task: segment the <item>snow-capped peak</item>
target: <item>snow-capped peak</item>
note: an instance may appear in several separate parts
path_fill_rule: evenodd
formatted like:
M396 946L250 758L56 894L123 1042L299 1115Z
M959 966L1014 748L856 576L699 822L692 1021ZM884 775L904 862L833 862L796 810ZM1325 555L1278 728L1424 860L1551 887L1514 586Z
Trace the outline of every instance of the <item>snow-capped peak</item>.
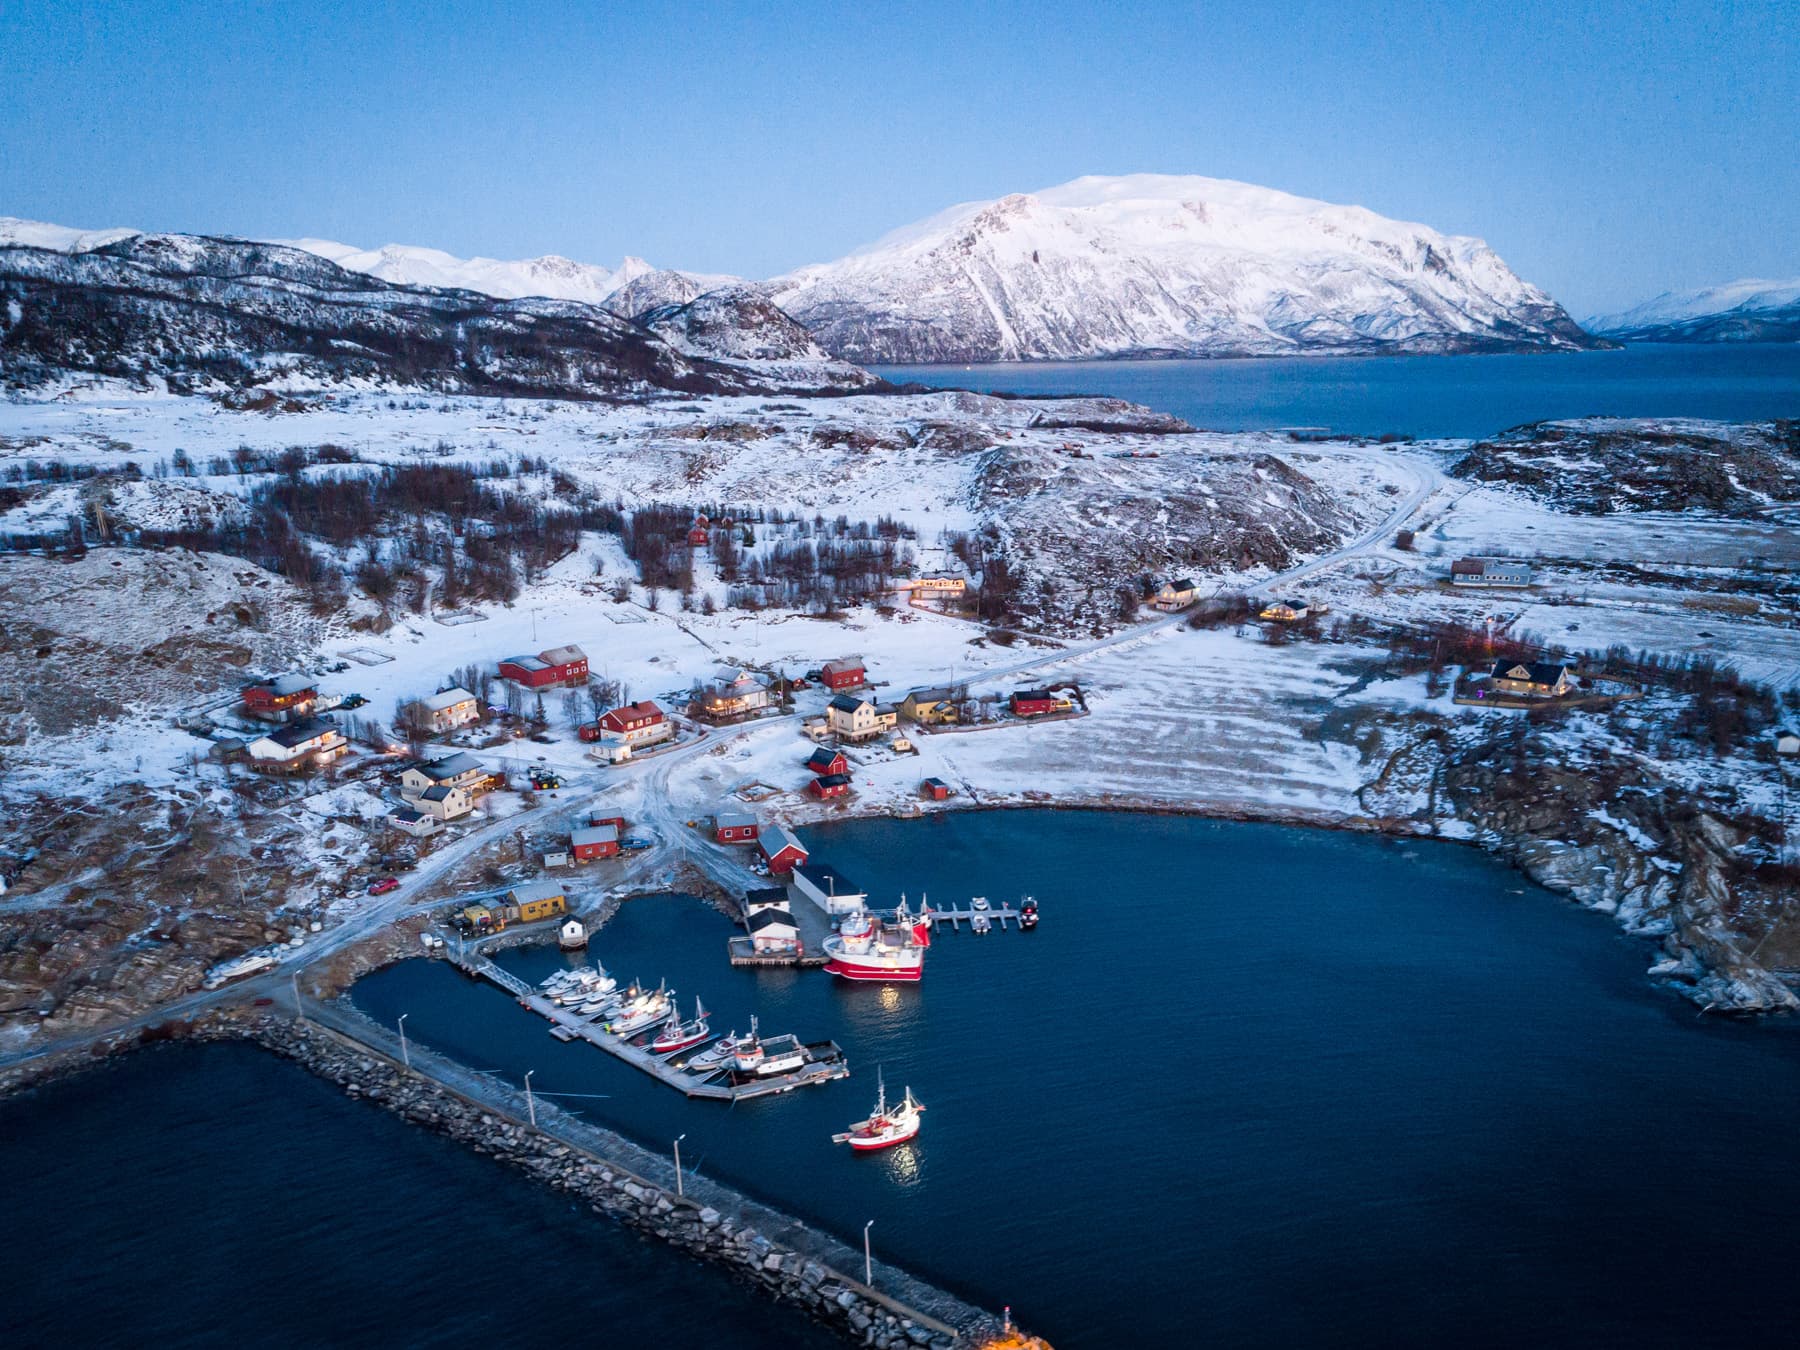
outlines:
M1597 332L1626 332L1730 314L1760 315L1800 306L1800 278L1786 280L1742 279L1714 286L1666 292L1629 309L1612 314L1592 316L1586 325Z
M23 246L73 254L87 252L121 240L138 236L142 231L129 228L86 230L0 215L0 246Z
M1457 350L1588 345L1588 339L1544 293L1517 278L1483 241L1258 186L1208 177L1141 174L1079 178L1061 186L951 207L831 263L805 267L772 284L777 302L813 329L827 350L863 362L1071 358L1126 355L1216 355L1308 351Z
M306 250L346 268L400 284L466 289L502 299L538 297L598 304L625 283L653 269L641 259L629 256L617 269L582 263L557 255L510 261L481 257L462 259L439 249L394 243L366 250L327 239L303 238L266 241Z

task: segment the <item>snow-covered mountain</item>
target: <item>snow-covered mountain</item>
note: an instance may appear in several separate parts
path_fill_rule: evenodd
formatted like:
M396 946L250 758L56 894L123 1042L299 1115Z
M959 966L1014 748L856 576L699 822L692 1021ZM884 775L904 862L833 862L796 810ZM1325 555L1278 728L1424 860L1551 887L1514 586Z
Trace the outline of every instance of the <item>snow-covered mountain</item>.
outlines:
M1619 340L1653 342L1711 342L1800 341L1800 279L1781 281L1745 279L1710 287L1665 293L1623 312L1592 317L1586 322L1590 330Z
M771 298L809 328L829 352L861 363L1359 352L1432 352L1583 348L1598 345L1548 295L1518 278L1484 242L1384 218L1360 207L1339 206L1237 182L1190 176L1085 177L1046 191L960 205L887 236L837 262L806 267L770 284Z
M70 375L103 376L176 392L379 387L535 397L633 399L664 393L815 392L869 387L874 377L820 354L788 318L767 306L722 306L678 343L590 303L537 297L502 299L468 290L397 284L344 268L312 251L244 239L117 230L90 232L10 220L0 223L0 375L10 390L53 389ZM732 323L773 326L768 334L730 332ZM780 360L762 362L737 352L780 352Z
M875 376L850 363L834 360L815 343L807 330L767 299L758 286L738 285L710 289L683 303L666 304L634 316L637 323L683 354L750 370L773 382L793 384L804 378L828 378L835 387L850 389L879 383Z
M341 267L405 285L471 290L499 298L541 297L600 304L622 286L656 270L641 258L627 256L616 270L552 255L510 262L482 257L463 259L437 249L392 243L369 251L329 240L303 238L267 241L301 249L326 258Z

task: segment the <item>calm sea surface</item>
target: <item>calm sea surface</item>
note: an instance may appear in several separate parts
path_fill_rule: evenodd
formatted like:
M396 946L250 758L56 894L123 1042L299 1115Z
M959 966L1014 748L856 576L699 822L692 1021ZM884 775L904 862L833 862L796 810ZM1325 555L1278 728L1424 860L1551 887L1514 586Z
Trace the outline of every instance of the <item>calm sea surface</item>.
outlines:
M1400 434L1423 437L1481 437L1527 422L1592 415L1678 416L1733 420L1800 416L1800 344L1634 345L1617 351L1562 354L1249 359L1205 361L1068 362L876 368L891 381L1028 394L1101 394L1120 397L1179 416L1202 429L1233 430L1312 427L1353 435Z
M541 1020L444 966L410 961L361 983L358 1003L461 1059L551 1092L610 1094L567 1103L657 1149L684 1132L683 1159L854 1240L871 1217L877 1251L991 1308L1008 1302L1058 1346L1724 1345L1787 1339L1800 1313L1788 1242L1800 1192L1792 1121L1800 1117L1800 1027L1708 1022L1643 978L1651 950L1470 849L1277 827L1101 813L1009 813L856 823L808 832L818 852L883 900L1039 897L1047 917L1035 934L944 935L917 988L846 987L817 973L732 971L723 960L728 923L693 899L636 900L602 932L595 951L614 970L703 995L726 1031L759 1012L764 1030L838 1039L856 1070L852 1080L731 1108L686 1100L587 1046L557 1044ZM919 1142L879 1157L854 1157L828 1139L869 1107L878 1066L893 1089L910 1084L929 1109ZM550 949L518 949L505 962L536 978L566 960ZM383 1119L356 1152L362 1164L395 1148ZM408 1184L379 1189L385 1204L404 1209Z
M822 1350L842 1343L707 1267L651 1244L451 1142L351 1100L305 1071L245 1046L161 1047L0 1107L0 1154L8 1167L0 1193L0 1225L12 1256L0 1327L0 1342L12 1347L235 1347L716 1346Z

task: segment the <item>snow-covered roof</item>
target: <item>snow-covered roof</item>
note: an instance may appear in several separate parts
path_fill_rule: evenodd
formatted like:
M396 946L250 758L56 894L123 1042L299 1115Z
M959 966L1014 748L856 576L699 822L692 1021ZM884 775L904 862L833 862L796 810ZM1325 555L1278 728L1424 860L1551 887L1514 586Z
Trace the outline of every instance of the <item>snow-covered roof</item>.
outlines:
M516 904L524 904L556 898L564 895L564 889L559 883L548 881L540 881L515 885L509 892L509 898Z
M434 694L420 701L426 708L434 712L447 710L460 704L474 701L474 694L459 687Z
M826 674L860 672L866 669L865 664L862 657L854 655L827 661L821 669Z
M575 829L571 835L571 847L590 846L618 842L618 831L613 825L601 825Z
M563 665L585 660L585 652L578 646L573 643L547 649L539 653L539 659L549 665Z
M411 767L435 780L453 779L472 772L485 771L481 762L471 753L459 751L449 755L416 764Z
M513 666L526 671L535 671L547 668L546 661L536 656L518 655L505 658L498 664L505 666Z
M723 811L715 814L715 829L734 828L748 828L757 826L757 818L751 813L739 811Z
M779 824L770 824L759 831L759 843L763 852L771 857L788 848L792 848L804 855L807 851L805 847L791 830Z

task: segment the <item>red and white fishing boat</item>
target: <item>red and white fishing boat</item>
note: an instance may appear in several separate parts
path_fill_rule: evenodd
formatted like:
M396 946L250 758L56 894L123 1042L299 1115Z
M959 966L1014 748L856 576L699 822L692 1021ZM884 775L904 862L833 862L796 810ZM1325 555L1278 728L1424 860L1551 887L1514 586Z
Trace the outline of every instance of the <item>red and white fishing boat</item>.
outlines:
M790 1034L765 1039L760 1037L757 1018L752 1015L750 1034L737 1043L732 1055L731 1066L736 1073L761 1077L801 1069L807 1062L805 1050L796 1037Z
M845 916L837 931L824 939L820 945L827 958L826 971L850 980L881 982L913 982L921 979L924 956L931 943L931 922L928 909L922 909L916 917L911 914L903 900L893 920L884 922L862 911Z
M710 1035L707 1015L700 1000L696 997L696 1014L693 1020L686 1022L673 1019L651 1043L649 1048L654 1053L674 1053L705 1041Z
M885 1084L878 1079L878 1100L870 1118L852 1125L849 1131L832 1136L835 1143L847 1143L856 1151L876 1151L910 1141L919 1134L924 1105L913 1098L908 1086L900 1103L890 1107L885 1096Z

